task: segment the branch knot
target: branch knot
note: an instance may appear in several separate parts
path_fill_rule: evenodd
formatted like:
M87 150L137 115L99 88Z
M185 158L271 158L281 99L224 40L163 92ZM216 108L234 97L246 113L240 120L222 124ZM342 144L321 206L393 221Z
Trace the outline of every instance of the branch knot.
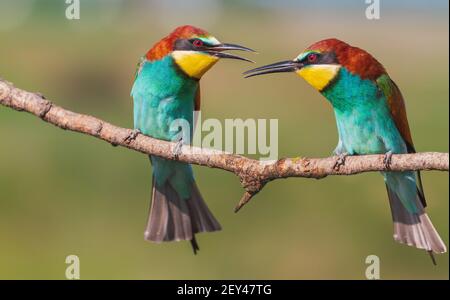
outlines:
M0 104L16 110L25 111L43 119L47 122L61 128L93 136L108 142L114 146L119 145L149 155L155 155L165 159L206 166L232 172L239 177L245 192L236 209L237 211L272 180L291 177L314 178L318 179L331 175L351 175L365 172L384 171L388 170L395 172L426 170L449 171L449 153L430 152L387 155L380 154L353 156L343 160L339 164L339 157L315 158L284 158L274 162L268 162L263 164L259 161L241 156L219 151L208 151L190 146L192 151L187 151L181 155L173 155L172 150L175 149L176 143L160 140L144 135L138 138L139 131L119 127L94 117L73 112L53 104L42 96L36 93L31 93L15 87L10 83L0 79Z
M46 117L46 116L52 108L53 107L53 103L47 100L44 100L42 107L38 114L38 115L41 119L45 119ZM41 98L44 99L46 98Z

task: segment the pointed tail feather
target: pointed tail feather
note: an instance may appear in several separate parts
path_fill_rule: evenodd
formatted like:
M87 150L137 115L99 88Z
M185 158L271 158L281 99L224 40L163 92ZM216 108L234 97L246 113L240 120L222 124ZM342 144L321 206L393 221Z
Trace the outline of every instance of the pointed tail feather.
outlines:
M395 192L393 192L387 185L387 188L394 225L394 239L398 242L421 249L436 253L445 253L447 250L445 245L441 238L434 227L430 219L426 213L423 207L419 191L416 202L420 209L418 213L412 213L408 212Z
M187 202L188 209L190 213L192 229L194 233L204 232L208 232L221 230L221 226L210 211L203 199L197 186L194 181L192 192L192 196Z
M196 252L200 250L200 249L196 240L195 235L194 235L190 242L191 242L191 245L195 256L198 253Z
M145 233L145 239L149 241L160 243L160 242L171 241L190 240L193 247L194 253L199 249L195 237L195 233L217 231L221 229L221 226L212 214L205 203L194 181L193 183L191 197L188 199L182 199L172 187L168 181L161 186L156 185L154 180L153 185L152 202L148 221Z

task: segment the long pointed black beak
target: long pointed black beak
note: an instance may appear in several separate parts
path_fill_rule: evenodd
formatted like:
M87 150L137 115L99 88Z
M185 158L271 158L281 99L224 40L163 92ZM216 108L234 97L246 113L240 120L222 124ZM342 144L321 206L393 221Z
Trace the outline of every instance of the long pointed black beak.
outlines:
M225 58L236 59L254 63L253 61L243 57L236 55L228 53L221 51L233 50L237 50L249 52L257 52L252 49L242 46L234 44L224 43L209 47L207 51L208 54L221 58Z
M256 52L255 50L242 46L235 44L225 43L214 46L213 49L214 49L218 51L235 50L245 51L250 52Z
M253 69L247 71L243 73L245 76L245 78L261 75L273 73L289 72L293 72L298 70L304 65L301 63L296 61L288 60L287 61L283 61L267 65Z

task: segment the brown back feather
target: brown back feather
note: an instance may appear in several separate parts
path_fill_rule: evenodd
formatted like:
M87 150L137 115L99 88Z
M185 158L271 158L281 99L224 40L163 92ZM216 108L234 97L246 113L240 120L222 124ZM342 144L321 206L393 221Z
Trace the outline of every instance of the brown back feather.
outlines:
M396 126L404 141L407 147L407 153L416 153L412 139L409 124L407 118L406 109L404 100L400 90L393 80L392 81L386 73L377 79L377 83L380 89L386 97L391 114ZM418 194L420 199L423 206L426 207L426 202L424 194L420 171L417 171L416 174L418 186Z

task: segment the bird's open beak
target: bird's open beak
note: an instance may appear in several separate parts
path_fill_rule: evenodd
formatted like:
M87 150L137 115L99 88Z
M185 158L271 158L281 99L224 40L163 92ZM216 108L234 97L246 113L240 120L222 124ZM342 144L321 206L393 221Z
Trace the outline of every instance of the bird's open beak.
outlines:
M267 65L253 69L247 71L243 73L245 76L245 78L251 77L259 75L274 73L289 72L294 72L302 68L303 64L297 61L289 60L285 61L283 61Z
M208 47L207 53L213 56L220 58L225 58L236 59L246 61L253 63L255 63L254 62L246 58L242 57L232 54L224 52L222 51L233 50L237 50L251 52L257 52L247 47L246 47L234 44L223 43L217 45Z

